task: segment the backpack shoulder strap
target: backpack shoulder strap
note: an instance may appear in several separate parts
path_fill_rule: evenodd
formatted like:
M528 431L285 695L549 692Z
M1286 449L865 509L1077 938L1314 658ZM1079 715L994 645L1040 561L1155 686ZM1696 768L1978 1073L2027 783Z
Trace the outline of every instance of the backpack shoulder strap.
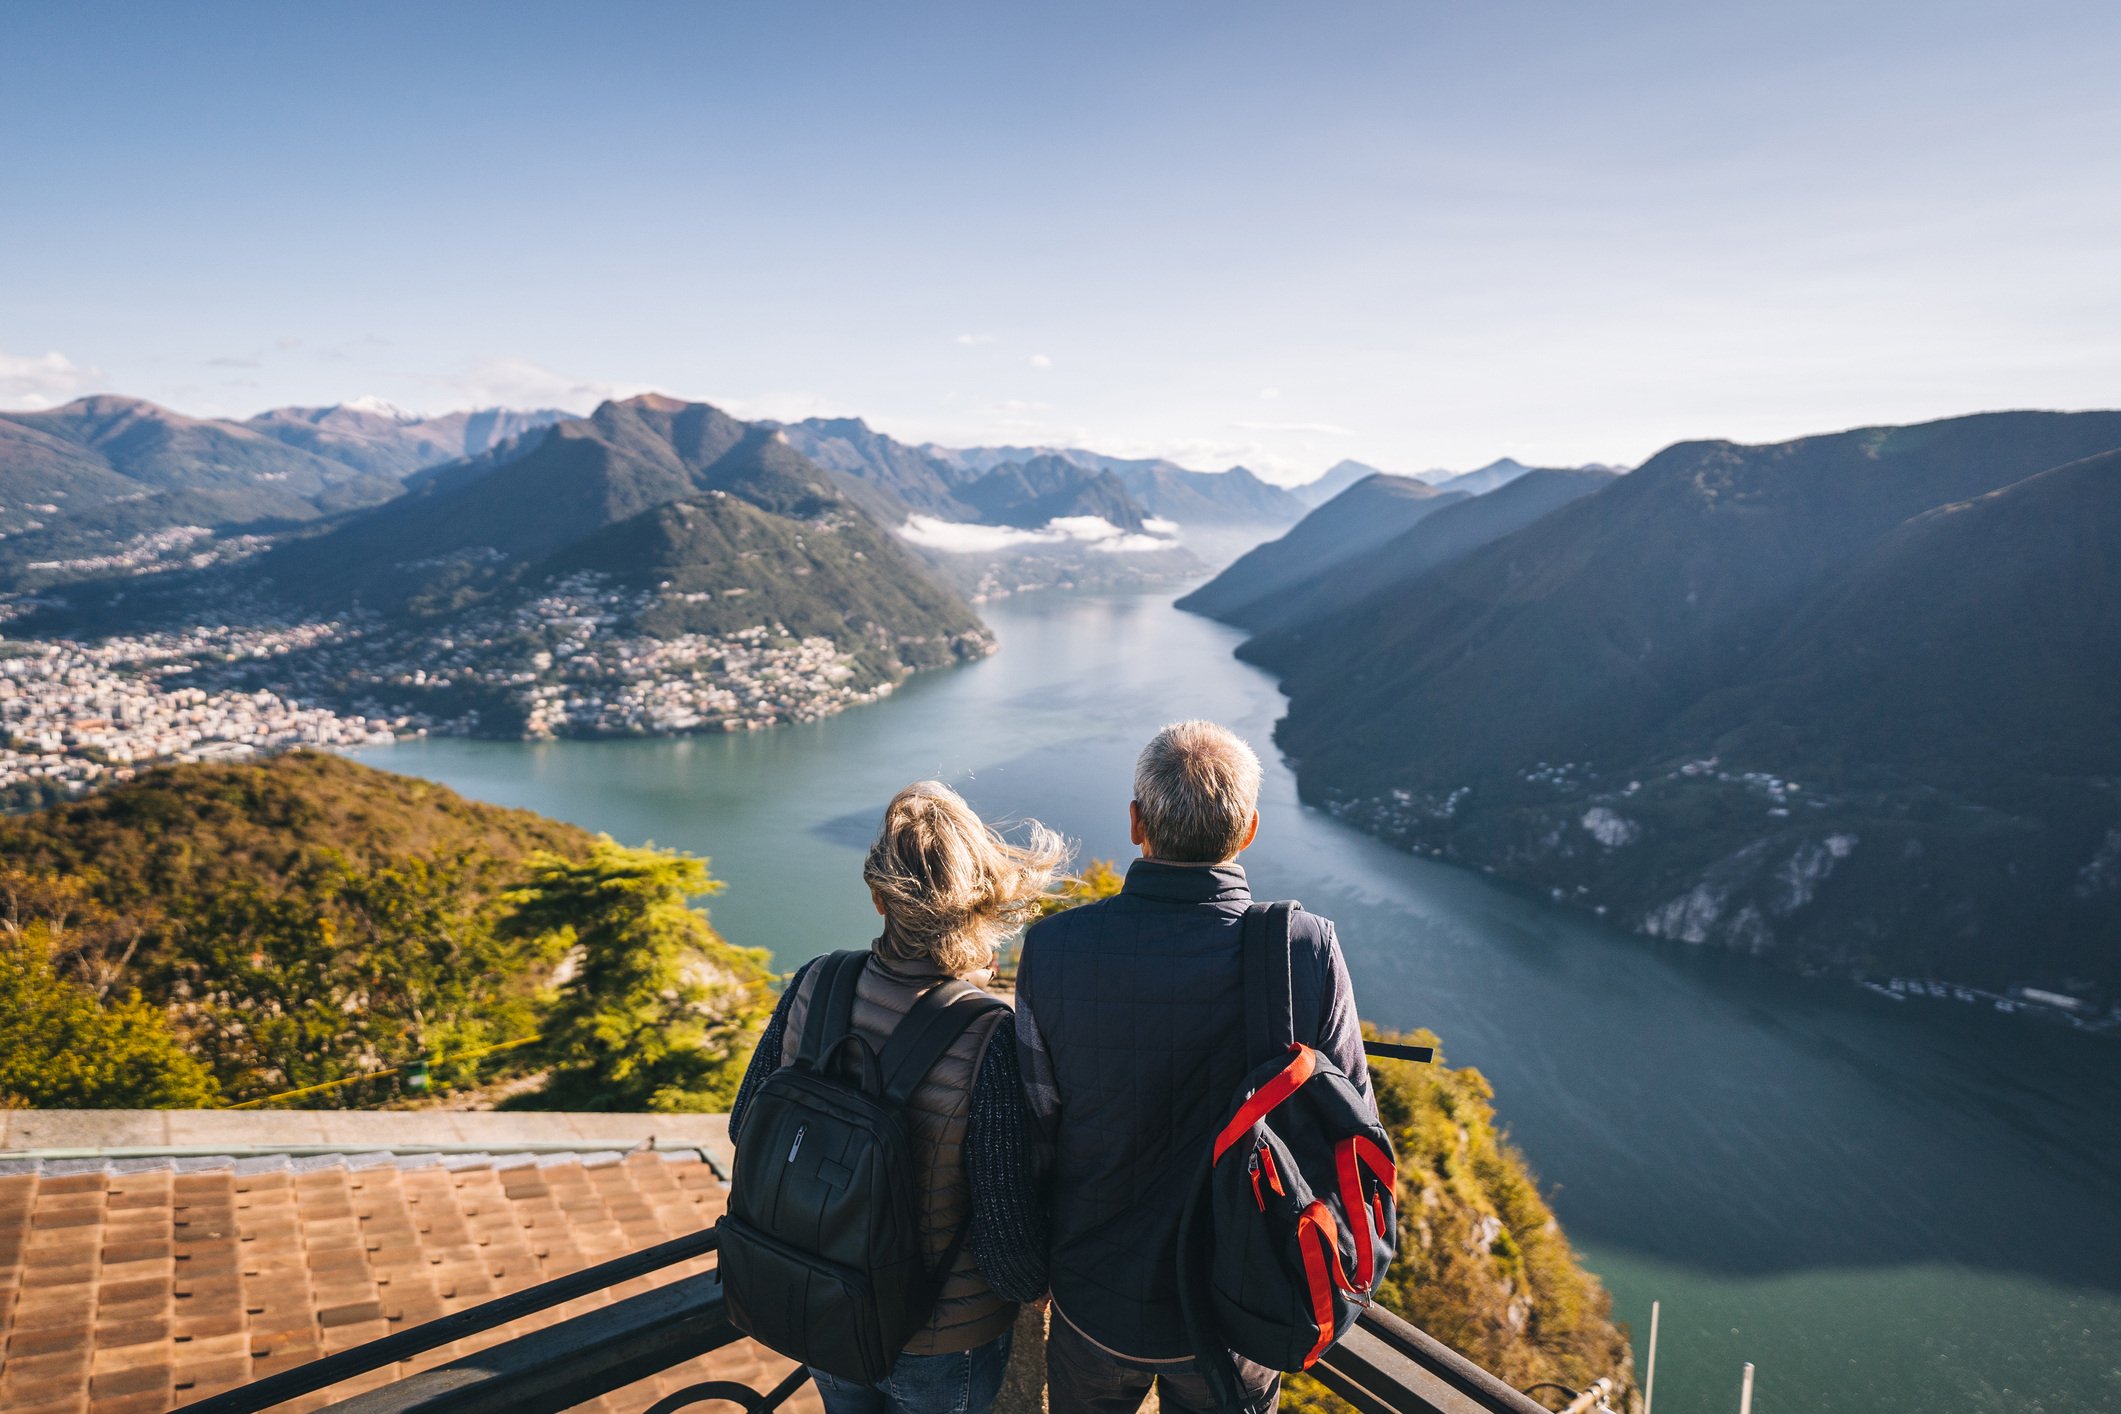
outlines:
M812 988L796 1060L798 1067L815 1070L852 1031L852 1015L858 977L870 954L865 949L834 952L818 962L818 977Z
M1286 1052L1295 1041L1291 974L1290 915L1298 905L1288 902L1250 904L1243 918L1242 952L1247 1065L1255 1065Z
M1007 1008L1005 1002L961 980L951 980L926 991L896 1026L880 1057L886 1102L903 1107L932 1067L969 1026L991 1011Z

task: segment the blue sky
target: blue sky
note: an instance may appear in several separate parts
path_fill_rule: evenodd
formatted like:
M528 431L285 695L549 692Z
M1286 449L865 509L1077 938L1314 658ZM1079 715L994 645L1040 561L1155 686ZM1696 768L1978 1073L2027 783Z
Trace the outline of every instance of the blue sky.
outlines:
M2121 5L1916 3L1217 4L46 4L15 0L0 31L0 408L114 389L216 416L372 394L421 412L491 402L589 407L602 395L653 388L763 417L851 412L908 439L1076 443L1300 477L1346 455L1403 471L1491 460L1635 462L1680 437L1767 438L2000 407L2121 405Z

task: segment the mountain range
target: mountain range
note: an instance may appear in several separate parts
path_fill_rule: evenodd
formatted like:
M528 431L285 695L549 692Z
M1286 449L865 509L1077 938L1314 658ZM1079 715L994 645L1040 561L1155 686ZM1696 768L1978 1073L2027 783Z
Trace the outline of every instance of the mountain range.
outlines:
M486 452L504 442L566 419L571 415L556 409L517 410L497 407L426 417L415 416L374 399L357 399L348 403L323 407L273 409L249 419L241 425L293 446L364 471L401 480L414 472L439 463Z
M417 466L487 449L503 438L549 422L561 415L491 410L424 419L347 407L279 410L242 422L191 418L139 399L98 394L47 411L0 414L0 587L28 587L130 566L154 567L162 556L200 554L220 538L255 531L268 533L390 499Z
M1467 473L1434 468L1405 478L1433 486L1440 490L1470 495L1481 495L1527 473L1531 468L1511 458L1504 457ZM1315 480L1293 489L1293 494L1314 508L1323 505L1360 481L1378 474L1396 475L1359 461L1343 459ZM1618 468L1592 467L1596 470L1614 470Z
M556 410L487 409L420 418L369 397L331 406L279 408L239 421L189 417L139 399L99 394L47 411L0 414L0 592L109 576L205 567L246 556L302 526L393 500L437 467L532 452L546 429L571 418ZM814 419L777 428L796 450L836 477L834 490L882 524L895 526L918 514L938 520L1035 529L1054 519L1105 521L1121 532L1140 533L1152 520L1242 530L1294 522L1305 508L1296 499L1242 470L1198 474L1165 462L1105 457L1078 449L914 447L874 431L857 419ZM1163 567L1197 563L1180 553Z
M1128 530L1155 518L1187 527L1290 525L1305 512L1304 502L1241 467L1215 473L1191 471L1165 460L1118 458L1076 448L1002 446L953 449L930 443L912 447L875 431L859 419L811 419L781 426L793 445L820 464L866 483L901 515L922 514L942 519L1023 526L1045 523L1030 519L1043 510L1048 517L1096 515ZM1008 468L1037 466L1030 478L995 476Z
M1091 472L1058 456L1042 455L1026 461L1001 464L959 490L957 499L979 512L984 523L1037 529L1056 519L1086 516L1097 517L1124 531L1141 532L1149 519L1121 481L1109 471Z
M1533 469L1482 495L1382 473L1358 483L1313 513L1281 539L1260 547L1180 602L1180 606L1266 635L1303 632L1305 624L1399 584L1412 582L1536 520L1562 504L1601 489L1616 473L1587 469Z
M1559 504L1510 506L1541 485L1532 474L1429 515L1398 539L1344 561L1320 598L1286 587L1240 655L1280 673L1290 706L1277 734L1307 797L1411 848L1488 868L1598 909L1633 930L1844 971L1929 973L1994 985L2039 978L2121 980L2121 602L2121 414L2025 412L1851 431L1767 446L1695 441L1670 447L1624 478L1546 488ZM1253 615L1224 585L1211 600L1217 612Z
M1465 498L1460 493L1444 493L1418 479L1374 472L1347 487L1277 539L1253 548L1208 582L1178 601L1179 607L1242 626L1253 627L1266 609L1296 586L1327 572L1335 565L1371 551L1445 506Z
M495 600L514 602L579 573L655 599L641 624L653 634L725 632L762 622L780 623L795 635L830 637L887 680L915 667L938 666L987 643L978 619L848 493L848 479L809 460L773 427L743 423L708 405L645 394L413 476L399 497L312 537L294 538L255 561L253 569L284 598L324 614L363 609L398 618L441 620Z
M1362 462L1345 458L1331 467L1314 480L1292 488L1290 493L1314 509L1327 503L1354 485L1372 476L1393 474Z

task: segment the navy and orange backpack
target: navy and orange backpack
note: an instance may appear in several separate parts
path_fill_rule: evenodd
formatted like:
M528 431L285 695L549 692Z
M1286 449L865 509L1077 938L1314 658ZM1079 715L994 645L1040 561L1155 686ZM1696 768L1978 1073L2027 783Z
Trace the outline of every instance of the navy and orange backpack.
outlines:
M1397 1230L1395 1158L1371 1103L1328 1057L1293 1036L1289 917L1298 904L1253 904L1244 918L1245 1044L1254 1066L1241 1082L1217 1131L1205 1173L1188 1204L1180 1233L1180 1292L1197 1361L1228 1407L1238 1407L1236 1372L1227 1352L1283 1372L1307 1369L1348 1332L1374 1295L1394 1254Z

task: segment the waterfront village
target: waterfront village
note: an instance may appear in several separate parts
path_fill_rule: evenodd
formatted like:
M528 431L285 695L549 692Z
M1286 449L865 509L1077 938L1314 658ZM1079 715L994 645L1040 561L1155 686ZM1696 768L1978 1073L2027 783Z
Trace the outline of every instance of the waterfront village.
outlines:
M203 625L87 640L0 639L0 800L17 808L76 796L160 762L238 759L303 746L345 749L426 734L480 734L546 738L744 730L819 718L890 693L891 682L866 682L853 659L827 637L794 638L777 624L657 638L631 627L649 607L700 596L624 593L589 575L575 575L516 607L461 616L440 633L366 622L280 620L248 613L244 625Z

